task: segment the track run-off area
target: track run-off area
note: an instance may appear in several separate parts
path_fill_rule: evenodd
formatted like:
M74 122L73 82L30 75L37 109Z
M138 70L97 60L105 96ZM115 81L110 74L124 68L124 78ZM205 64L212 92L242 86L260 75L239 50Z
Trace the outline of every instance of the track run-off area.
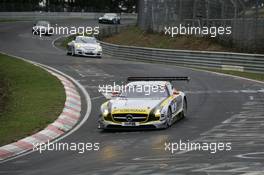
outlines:
M264 84L243 79L207 72L178 67L173 65L120 60L104 55L101 59L85 57L67 56L64 50L57 49L52 43L58 36L32 36L31 31L34 22L12 22L8 23L0 23L0 51L46 65L58 70L70 76L80 83L90 95L92 105L89 118L78 130L59 141L66 143L100 143L100 149L80 153L72 151L54 151L34 152L0 164L0 175L30 175L63 174L67 175L116 174L189 174L214 175L229 174L260 175L264 174ZM188 100L188 117L177 122L170 129L153 131L123 131L105 132L97 129L97 119L100 113L100 105L107 100L98 90L99 85L125 82L128 76L188 76L192 79L189 83L183 82L175 82L176 89L186 92ZM177 151L173 153L165 149L165 143L178 143L180 140L186 142L192 141L213 143L224 142L231 142L233 148L229 151L219 151L215 153L208 151ZM59 25L98 26L97 20L77 20L66 20L52 21ZM81 94L82 100L85 105L85 97Z

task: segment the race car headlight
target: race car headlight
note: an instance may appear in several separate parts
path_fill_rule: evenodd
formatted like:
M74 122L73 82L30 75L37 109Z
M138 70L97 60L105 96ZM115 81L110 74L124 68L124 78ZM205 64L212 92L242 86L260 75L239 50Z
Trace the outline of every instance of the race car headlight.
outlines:
M77 48L81 48L81 47L78 43L76 46Z
M161 107L156 108L154 112L154 116L157 118L163 118L164 116L164 112L163 107L159 106Z
M102 50L102 47L97 47L96 51L99 52L103 51Z
M156 118L157 117L160 117L161 115L161 110L159 109L157 109L154 114Z
M109 113L109 110L108 109L104 109L102 113L105 118Z
M157 107L151 110L150 114L149 112L149 117L148 121L157 121L161 119L162 117L163 119L164 113L163 108L160 106Z

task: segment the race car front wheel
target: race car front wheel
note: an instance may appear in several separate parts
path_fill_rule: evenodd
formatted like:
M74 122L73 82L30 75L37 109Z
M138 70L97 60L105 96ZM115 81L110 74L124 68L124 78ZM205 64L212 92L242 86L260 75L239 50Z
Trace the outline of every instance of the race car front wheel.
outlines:
M168 110L166 122L166 126L167 128L171 126L172 124L172 112L170 108Z
M71 49L71 55L74 56L75 54L75 48L73 46Z
M116 19L113 19L112 23L114 24L118 24Z

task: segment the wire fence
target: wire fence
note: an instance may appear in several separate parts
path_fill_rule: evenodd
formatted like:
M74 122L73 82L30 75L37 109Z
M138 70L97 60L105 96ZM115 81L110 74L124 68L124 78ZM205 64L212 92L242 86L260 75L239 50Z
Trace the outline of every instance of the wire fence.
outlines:
M165 26L170 26L189 25L199 27L205 26L209 27L213 26L217 27L221 26L225 27L229 26L232 27L232 35L222 35L218 37L218 39L228 45L237 47L246 51L254 52L259 51L263 52L264 48L264 0L141 0L138 5L138 24L142 29L151 31L162 32Z

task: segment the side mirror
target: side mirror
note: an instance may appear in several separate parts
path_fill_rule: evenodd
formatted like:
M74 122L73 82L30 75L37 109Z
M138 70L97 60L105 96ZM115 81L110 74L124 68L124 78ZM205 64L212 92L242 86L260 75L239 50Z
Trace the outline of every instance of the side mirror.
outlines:
M102 93L106 99L110 100L111 99L118 97L120 94L120 92L118 92L114 91L109 93L107 92Z
M179 95L179 91L178 91L174 89L173 91L173 95Z
M116 97L120 95L120 92L114 91L112 93L112 97Z

